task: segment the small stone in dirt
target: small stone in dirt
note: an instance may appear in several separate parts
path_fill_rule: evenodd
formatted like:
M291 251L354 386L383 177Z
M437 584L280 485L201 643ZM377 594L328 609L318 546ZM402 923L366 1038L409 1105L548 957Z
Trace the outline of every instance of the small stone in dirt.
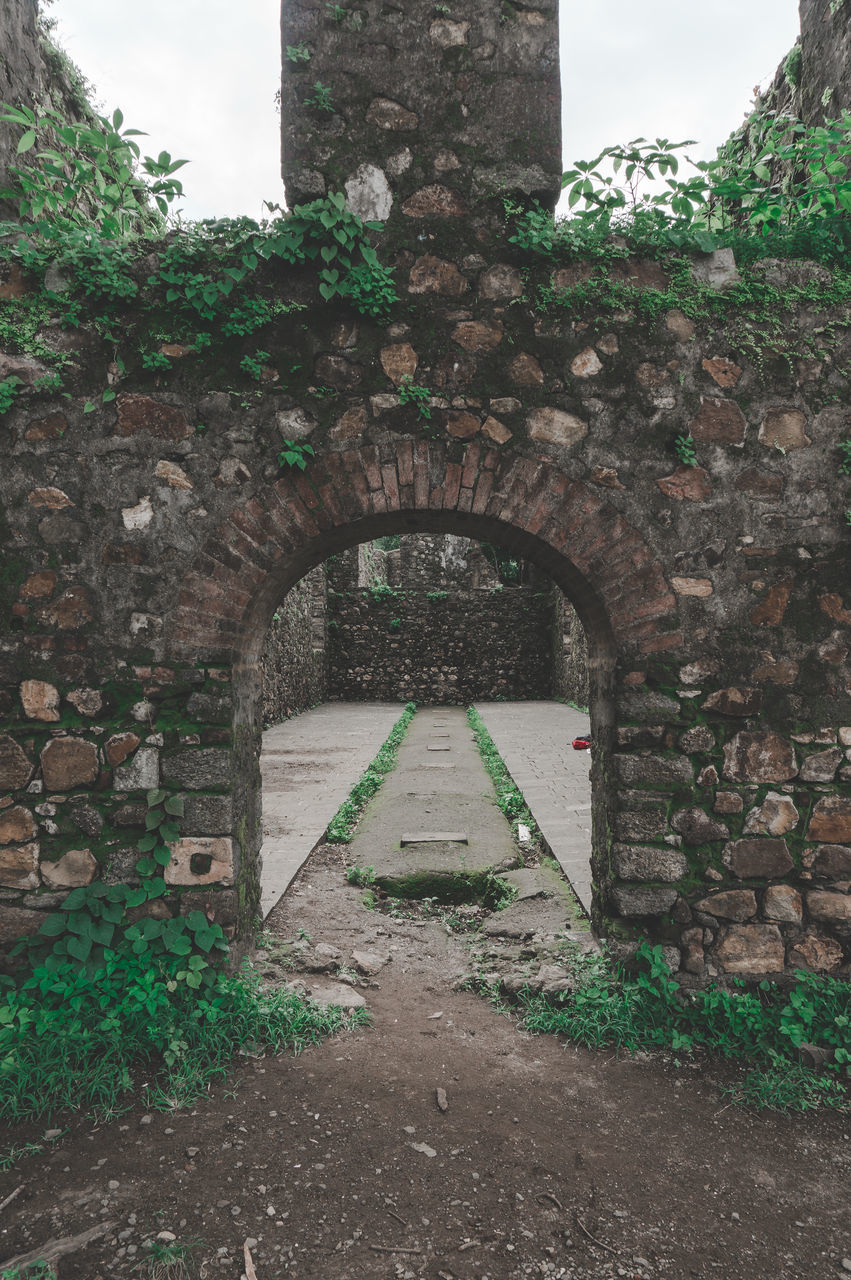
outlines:
M60 1129L47 1129L44 1134L44 1139L47 1141L51 1141L60 1137L63 1131Z
M372 976L379 972L392 958L389 952L383 954L372 952L354 950L352 954L353 963L358 972L365 976Z
M427 1020L433 1020L440 1019L443 1015L443 1011L440 1011L428 1016Z
M193 1159L197 1156L199 1152L199 1148L195 1147L188 1147L185 1149L185 1153L188 1158Z
M177 1237L174 1233L167 1230L163 1230L157 1234L156 1239L165 1242L171 1242L175 1241Z
M424 1143L411 1143L410 1146L415 1150L425 1155L430 1158L436 1157L437 1153L435 1149Z
M416 1130L415 1126L409 1126L403 1126L403 1131L411 1135L415 1134Z
M443 1088L436 1088L436 1101L438 1108L441 1112L446 1112L448 1109L448 1100L446 1092Z
M842 1266L845 1271L851 1272L851 1258L845 1256L842 1260Z
M144 1126L149 1125L153 1123L153 1116L149 1115L145 1115L140 1118L139 1122L140 1126Z

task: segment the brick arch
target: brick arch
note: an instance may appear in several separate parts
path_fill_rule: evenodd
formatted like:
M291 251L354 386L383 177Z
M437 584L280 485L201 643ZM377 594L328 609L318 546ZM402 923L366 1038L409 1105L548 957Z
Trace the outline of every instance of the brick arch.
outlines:
M310 569L338 550L395 531L449 532L494 541L539 564L568 595L580 615L598 659L607 666L627 656L634 660L680 646L676 601L658 561L638 531L599 492L581 480L572 480L548 458L527 458L474 443L467 446L400 439L379 447L372 445L324 454L304 473L290 471L235 509L202 548L184 577L167 629L167 643L174 654L230 660L251 667L259 654L271 616L285 592Z

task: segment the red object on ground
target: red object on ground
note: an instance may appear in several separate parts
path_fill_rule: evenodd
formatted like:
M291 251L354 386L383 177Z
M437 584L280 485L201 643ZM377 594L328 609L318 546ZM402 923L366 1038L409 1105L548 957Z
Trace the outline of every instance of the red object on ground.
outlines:
M577 738L573 740L572 745L575 750L580 750L589 749L591 744L589 739L581 738Z

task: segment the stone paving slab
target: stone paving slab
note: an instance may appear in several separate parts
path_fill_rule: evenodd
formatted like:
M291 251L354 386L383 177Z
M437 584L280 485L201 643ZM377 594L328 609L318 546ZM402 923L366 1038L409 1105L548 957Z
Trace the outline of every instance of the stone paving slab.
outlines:
M477 703L476 707L513 779L522 792L545 839L585 910L590 913L591 899L591 816L590 751L574 751L571 744L574 737L590 737L590 721L587 715L557 701L530 701L507 703Z
M403 709L402 703L338 703L326 704L276 726L264 733L260 764L263 781L263 818L264 840L262 848L261 911L264 918L279 900L340 806L384 742Z

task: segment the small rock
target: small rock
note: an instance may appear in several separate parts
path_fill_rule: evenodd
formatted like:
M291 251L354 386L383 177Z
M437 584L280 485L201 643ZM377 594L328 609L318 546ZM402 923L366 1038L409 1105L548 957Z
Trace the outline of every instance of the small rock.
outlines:
M448 1109L448 1100L446 1092L443 1088L436 1088L436 1102L438 1109L442 1112L446 1112Z
M437 1154L436 1150L425 1143L411 1143L410 1145L414 1150L419 1152L430 1158L434 1158Z

